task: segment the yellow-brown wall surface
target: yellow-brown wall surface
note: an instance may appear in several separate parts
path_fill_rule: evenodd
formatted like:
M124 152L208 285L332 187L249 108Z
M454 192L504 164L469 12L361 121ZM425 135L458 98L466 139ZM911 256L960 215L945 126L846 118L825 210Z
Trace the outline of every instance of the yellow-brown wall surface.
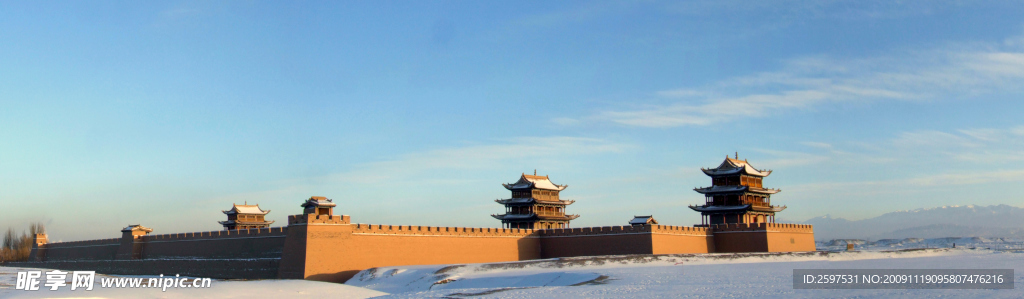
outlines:
M787 252L810 251L816 251L816 246L814 240L813 232L769 232L767 236L768 246L768 252Z
M715 248L714 237L707 229L691 227L665 226L655 225L652 231L652 254L675 254L698 253L706 253L715 252Z
M808 225L766 223L715 225L709 228L656 225L644 226L612 226L538 230L350 224L348 216L322 216L291 217L289 227L254 230L201 232L145 236L134 239L131 254L126 256L137 263L120 262L116 256L121 239L112 239L44 244L33 248L42 259L33 266L71 267L74 263L110 264L103 269L111 274L167 274L160 271L185 271L193 275L223 278L280 278L343 282L361 270L386 266L504 262L534 259L604 255L713 253L718 252L779 252L815 250L812 227ZM192 262L195 258L219 260L218 264Z
M809 225L766 223L758 223L756 224L730 224L713 226L715 252L778 252L811 251L816 250L813 235L813 228Z
M541 251L543 258L573 257L580 256L609 255L642 254L651 254L652 250L652 241L650 233L629 233L627 234L591 235L565 236L544 236L541 240Z
M343 282L362 270L375 267L410 265L505 262L540 258L539 238L531 236L529 231L505 229L478 229L405 226L378 226L349 224L345 225L307 225L304 279L324 281ZM521 231L516 234L509 231Z

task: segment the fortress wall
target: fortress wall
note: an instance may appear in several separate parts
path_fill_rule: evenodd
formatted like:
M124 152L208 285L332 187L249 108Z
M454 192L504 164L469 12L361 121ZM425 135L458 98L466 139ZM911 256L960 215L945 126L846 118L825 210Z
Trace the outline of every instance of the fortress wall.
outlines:
M768 252L768 248L767 233L763 231L759 232L745 230L741 231L713 231L714 239L715 252L720 253L749 252Z
M647 254L653 254L651 227L615 226L600 227L570 228L539 230L542 258L572 257L577 256L602 255Z
M120 238L113 238L109 239L105 239L78 241L71 242L49 243L44 245L43 250L46 259L56 261L81 260L110 260L114 259L120 244Z
M155 235L147 235L140 238L143 244L142 253L142 259L183 259L192 258L235 259L258 258L280 258L285 241L287 227L270 227L272 228L237 230L227 230Z
M714 236L707 228L678 226L652 225L652 254L671 254L694 253L704 253L715 252Z
M710 226L714 235L715 248L717 252L780 252L803 251L812 251L816 250L813 235L813 229L810 225L767 223L758 223L754 224L726 224Z
M540 240L532 235L533 230L485 228L402 226L350 224L346 225L306 225L305 260L302 278L322 281L343 282L362 270L375 267L407 265L482 263L515 261L540 258ZM295 274L291 266L282 265L282 279Z
M816 247L814 238L812 225L788 224L770 224L765 227L768 232L767 239L769 252L815 251Z
M204 277L228 279L272 279L277 277L279 259L230 259L226 260L212 259L204 259L184 261L180 260L137 260L90 260L68 261L22 262L10 263L9 266L68 270L75 271L96 271L97 273L123 275L158 275L173 276L178 273L183 276Z
M288 226L299 224L350 224L350 215L326 215L304 214L298 215L288 215Z
M282 259L280 278L298 278L324 281L343 282L359 271L375 267L407 265L452 264L502 262L546 258L604 255L690 253L712 253L715 247L712 233L706 228L671 226L614 226L535 230L515 229L448 227L394 225L310 223L292 226Z
M522 229L482 228L449 227L414 226L410 225L388 225L366 224L353 224L353 234L360 234L383 235L404 235L435 236L451 236L474 237L523 237L532 235L536 230Z
M139 275L155 275L162 274L172 276L176 274L213 278L268 279L277 277L281 254L287 228L277 227L257 230L195 232L185 233L141 236L135 240L118 238L44 244L41 248L43 261L10 263L15 266L47 268L70 270L91 270L106 274ZM133 242L135 249L130 250L141 250L141 259L118 259L117 254L123 242Z
M215 231L141 236L134 241L137 260L116 260L119 243L133 239L109 239L45 244L45 262L21 265L49 268L92 270L113 274L181 274L227 278L288 278L343 282L361 270L386 266L504 262L548 258L602 255L700 253L717 252L774 252L815 250L812 226L792 224L740 224L714 225L708 228L658 225L642 226L612 226L538 230L516 229L350 224L347 216L329 216L306 217L309 223L296 222L287 227L230 231Z

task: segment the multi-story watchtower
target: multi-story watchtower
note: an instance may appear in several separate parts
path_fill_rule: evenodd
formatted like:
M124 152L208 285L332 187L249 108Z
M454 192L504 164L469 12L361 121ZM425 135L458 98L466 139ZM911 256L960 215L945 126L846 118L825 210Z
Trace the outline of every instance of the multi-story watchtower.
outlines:
M233 204L232 209L222 212L227 215L227 221L220 221L218 222L224 226L225 230L248 229L268 228L274 221L266 221L264 216L270 212L270 210L263 211L258 205L239 205Z
M511 198L494 200L505 207L507 213L491 216L502 221L503 227L511 228L530 229L567 228L570 221L579 217L579 215L565 215L565 208L575 202L571 200L559 200L559 193L568 187L565 185L557 185L552 183L547 176L528 175L524 173L516 183L502 185L512 193Z
M705 195L707 201L702 205L688 207L703 214L701 226L728 223L760 223L769 222L774 223L774 214L785 209L785 206L771 206L770 196L781 191L777 189L767 189L763 187L762 180L771 174L771 170L759 170L754 168L745 160L739 160L738 155L734 158L727 157L718 167L709 169L701 168L703 172L712 178L712 186L693 189L697 192Z

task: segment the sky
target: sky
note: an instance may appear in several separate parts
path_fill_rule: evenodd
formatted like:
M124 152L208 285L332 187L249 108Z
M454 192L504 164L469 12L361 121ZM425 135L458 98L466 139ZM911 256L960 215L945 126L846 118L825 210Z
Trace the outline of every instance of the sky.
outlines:
M727 155L746 159L756 168L774 170L763 184L783 191L772 197L773 204L788 206L776 218L796 222L825 215L858 220L894 211L967 204L1024 206L1024 100L1024 6L1015 1L625 1L312 1L0 2L0 228L26 229L29 222L46 223L52 241L118 237L123 226L139 223L162 233L218 230L232 204L259 204L278 227L310 196L328 196L356 223L477 227L501 227L490 215L505 212L494 200L511 196L500 184L516 181L522 173L548 174L554 183L569 185L561 197L577 201L566 212L581 215L571 227L623 225L635 215L652 215L664 225L699 224L699 214L686 207L705 201L693 188L711 185L699 168L718 166Z

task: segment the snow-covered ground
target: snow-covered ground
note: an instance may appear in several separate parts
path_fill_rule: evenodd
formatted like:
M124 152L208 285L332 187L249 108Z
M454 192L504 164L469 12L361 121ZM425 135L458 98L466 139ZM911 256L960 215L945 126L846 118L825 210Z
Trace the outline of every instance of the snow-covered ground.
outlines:
M932 238L928 239L916 238L888 239L873 240L853 239L838 239L816 243L818 250L835 251L839 251L846 250L847 243L854 244L856 250L892 250L926 248L975 248L1016 251L1014 250L1024 251L1024 241L1018 239L993 237L989 238L983 237L950 237L948 238Z
M977 269L1016 269L1015 285L1024 282L1019 276L1024 268L1024 253L987 250L951 249L934 249L897 252L866 251L856 252L793 254L722 254L654 256L621 256L574 258L511 263L401 267L383 267L364 271L345 284L387 292L392 298L449 297L570 298L583 297L623 298L680 297L706 298L737 297L782 298L881 297L1023 298L1024 291L1021 287L1011 290L792 290L792 269L946 269L950 268Z
M17 268L0 268L0 298L73 297L134 298L308 298L361 298L377 296L388 298L448 297L568 298L585 297L591 298L712 297L808 298L837 297L941 297L966 298L1024 298L1024 279L1019 278L1024 271L1024 251L1009 250L969 249L958 245L958 249L933 249L902 251L863 251L849 252L775 253L584 257L505 263L482 264L382 267L363 271L344 285L296 280L214 281L211 289L169 289L166 293L156 289L106 289L89 292L59 292L39 291L31 292L12 290ZM950 269L1014 269L1016 289L1008 290L792 290L792 269Z
M97 275L93 291L78 290L72 291L66 286L52 292L41 284L39 290L34 291L14 290L18 272L38 269L7 267L0 267L0 298L162 298L244 298L248 299L257 298L367 298L386 295L386 293L358 287L341 284L299 280L255 280L251 281L229 280L213 280L209 288L190 289L182 288L168 288L165 292L158 288L100 288L100 278L135 277L141 277L148 278L152 276L117 276ZM42 281L45 282L45 274Z

